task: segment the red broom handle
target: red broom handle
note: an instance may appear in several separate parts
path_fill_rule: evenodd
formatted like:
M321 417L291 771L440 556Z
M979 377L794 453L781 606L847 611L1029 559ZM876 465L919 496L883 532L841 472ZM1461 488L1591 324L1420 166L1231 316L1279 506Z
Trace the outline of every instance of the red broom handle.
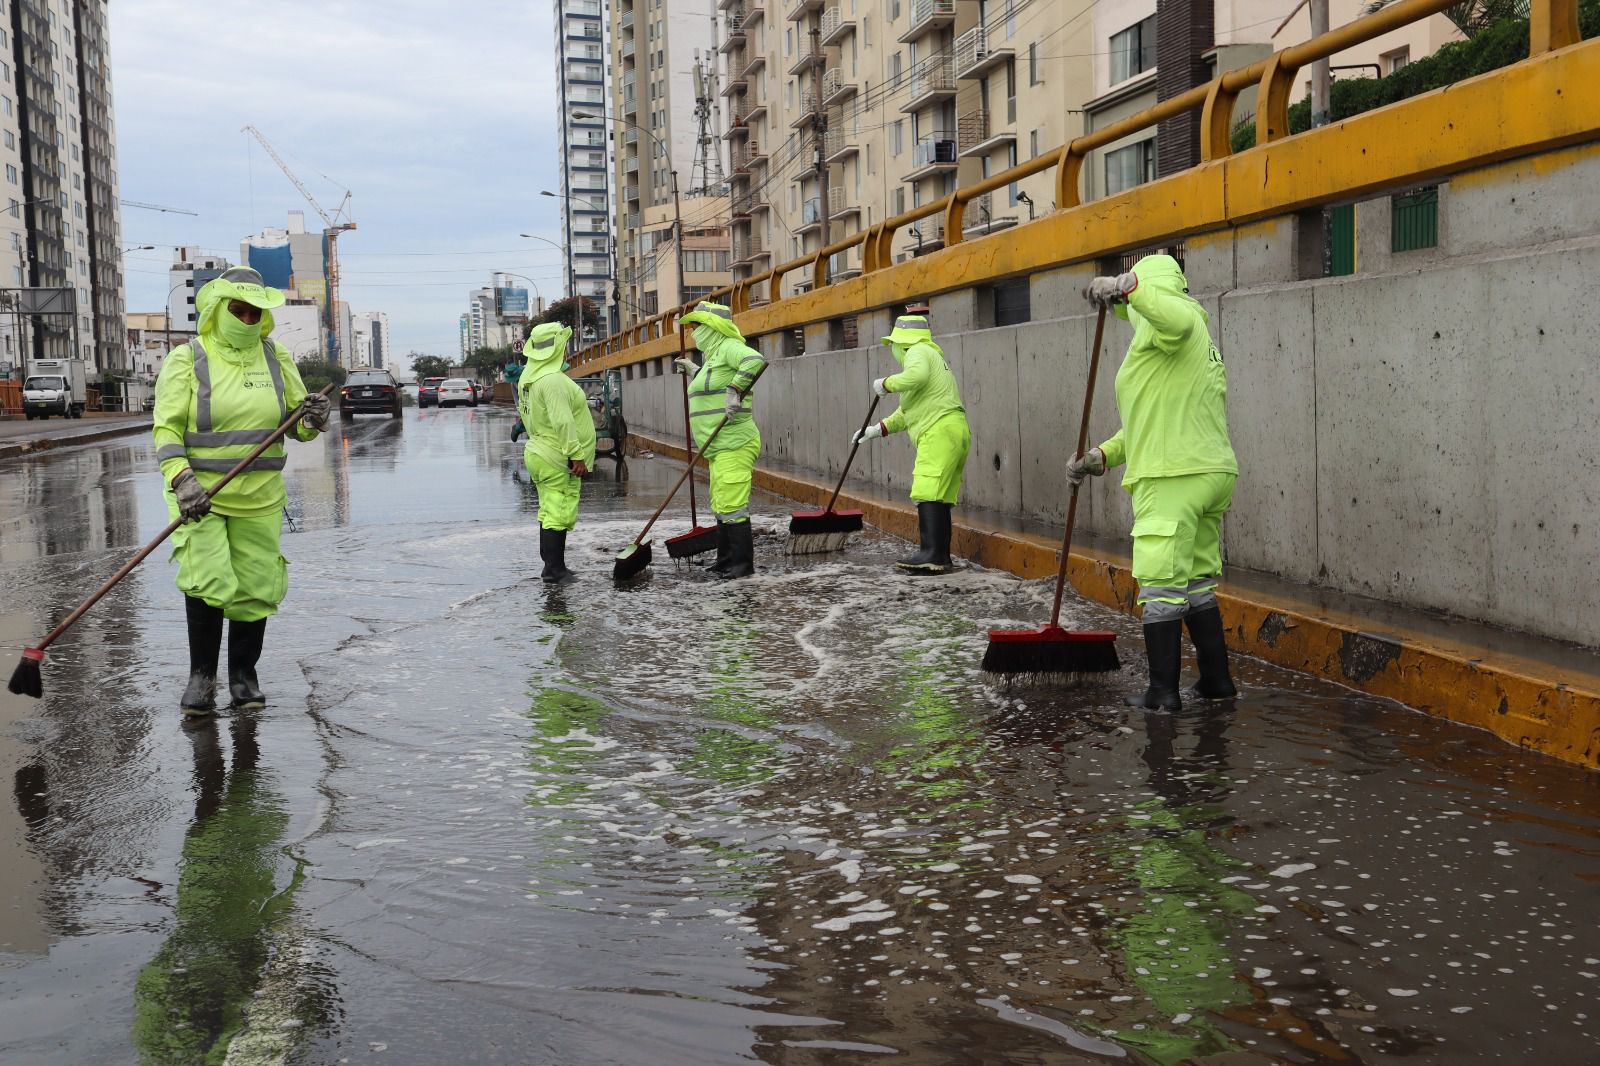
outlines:
M169 524L60 623L46 635L34 649L41 652L47 648L169 537L185 521L181 516ZM206 491L207 496L212 497L285 435L304 415L303 405L294 410L286 421L278 427L260 444ZM316 394L327 396L334 386L331 382Z
M1088 437L1090 417L1106 317L1106 308L1101 306L1098 312L1093 347L1092 347L1076 453L1076 457L1081 457L1085 452ZM1074 528L1080 483L1072 487L1066 519L1050 626L1058 629L1060 612L1064 593L1070 546Z
M686 449L692 451L692 433L688 392L689 378L688 373L679 373L682 380L682 395L686 441ZM692 477L689 482L689 493L692 528L698 528L697 506L694 483ZM684 328L680 325L678 331L678 349L680 360L686 353Z
M849 471L860 446L860 432L856 438L832 495L823 511L831 512L841 492ZM875 394L861 428L862 434L871 422L877 406L881 398Z

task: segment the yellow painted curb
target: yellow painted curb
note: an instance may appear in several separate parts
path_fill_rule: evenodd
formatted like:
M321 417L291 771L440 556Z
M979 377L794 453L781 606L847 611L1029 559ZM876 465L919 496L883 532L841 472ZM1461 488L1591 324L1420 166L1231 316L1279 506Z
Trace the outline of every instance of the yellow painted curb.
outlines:
M1591 768L1600 767L1600 679L1581 672L1564 673L1550 664L1468 644L1449 643L1387 624L1378 633L1360 616L1281 596L1271 598L1232 589L1225 583L1217 592L1232 648L1265 661L1396 701L1433 716L1488 730L1510 743ZM1054 576L1059 543L1029 533L988 530L958 522L951 538L953 552L978 564L1029 578ZM1068 581L1084 598L1134 615L1137 587L1126 556L1075 547L1069 559ZM917 537L917 515L909 503L893 503L844 491L839 504L864 510L867 523L908 540ZM762 488L800 502L825 503L833 487L807 477L756 467L755 483ZM672 442L634 431L631 435L661 454L683 459L687 452Z

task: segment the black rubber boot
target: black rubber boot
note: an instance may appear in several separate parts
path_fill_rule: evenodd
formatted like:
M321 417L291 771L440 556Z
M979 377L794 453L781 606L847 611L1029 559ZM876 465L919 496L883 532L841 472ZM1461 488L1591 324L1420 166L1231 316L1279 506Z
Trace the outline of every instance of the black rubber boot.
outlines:
M949 572L952 568L949 548L951 539L952 506L944 503L918 501L918 506L920 550L912 555L897 561L896 566L920 574L939 574Z
M1218 606L1212 604L1202 609L1190 611L1184 618L1190 638L1195 648L1200 677L1198 682L1185 691L1193 698L1226 699L1237 696L1238 691L1230 676L1225 633Z
M1167 620L1144 624L1143 629L1150 675L1150 685L1144 693L1126 696L1125 703L1130 706L1151 710L1175 711L1181 709L1180 685L1183 621L1180 617Z
M574 579L576 575L566 567L564 560L565 546L568 530L548 530L540 527L540 555L545 565L541 574L542 580L547 583L559 583Z
M717 525L717 543L715 560L707 565L708 572L721 575L728 567L731 557L731 549L729 535L729 525L718 520Z
M228 680L232 707L236 709L251 709L265 707L266 700L259 687L256 667L263 648L266 618L250 622L230 620L228 638Z
M222 609L208 605L205 601L194 597L186 597L186 617L191 666L191 672L180 703L183 714L191 716L204 716L214 712L216 679L221 643L224 617Z
M719 578L725 579L749 577L755 573L753 558L753 530L750 521L744 521L724 524L729 545L729 558L727 564L718 574Z

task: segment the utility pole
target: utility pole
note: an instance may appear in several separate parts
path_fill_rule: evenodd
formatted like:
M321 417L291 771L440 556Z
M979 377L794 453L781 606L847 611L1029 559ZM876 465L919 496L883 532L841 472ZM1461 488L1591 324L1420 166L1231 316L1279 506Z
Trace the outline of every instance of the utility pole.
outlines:
M1316 61L1311 65L1311 126L1316 127L1326 125L1330 118L1330 59L1324 58ZM1313 39L1328 33L1330 17L1329 10L1329 0L1309 0L1310 35Z
M827 129L827 120L823 105L823 74L825 70L825 61L813 66L815 93L815 113L814 120L815 142L815 161L819 198L819 220L821 224L819 250L831 244L828 176L825 141ZM814 26L810 31L814 55L821 59L820 26Z
M679 194L678 174L674 166L671 172L673 197L674 201L676 244L676 266L679 306L687 304L685 284L684 257L684 233L681 215L681 202Z

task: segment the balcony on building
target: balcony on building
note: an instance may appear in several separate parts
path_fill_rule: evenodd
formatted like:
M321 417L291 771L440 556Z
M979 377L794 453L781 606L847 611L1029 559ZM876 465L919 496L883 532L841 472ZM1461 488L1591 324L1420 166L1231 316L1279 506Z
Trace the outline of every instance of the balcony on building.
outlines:
M995 193L991 192L975 198L966 203L963 218L963 236L968 237L978 237L1019 225L1019 214L1014 213L998 216L993 213ZM997 195L1004 196L1003 192Z
M742 239L735 238L732 251L732 263L737 264L746 264L750 263L766 254L761 237L753 233Z
M720 6L722 10L743 9L743 25L747 33L753 26L764 18L764 0L748 0L744 3L739 0L721 0Z
M976 109L959 116L957 124L958 152L960 157L977 157L985 155L992 151L1015 143L1017 137L1015 129L992 129L991 124L991 112L986 109Z
M831 45L841 41L855 32L854 17L845 14L837 3L825 9L821 22L821 40L824 45Z
M989 27L978 26L959 37L955 44L955 74L958 79L979 79L992 69L1014 61L1014 49L1008 44L1001 44L996 40Z
M727 81L721 90L720 94L725 97L743 94L748 90L748 82L743 73L744 59L743 52L739 51L730 57L729 70Z
M914 257L931 253L944 247L945 230L943 222L924 219L905 230L906 234L913 242L911 253Z
M828 256L828 274L829 280L834 282L846 280L857 276L862 272L854 260L858 249L846 249Z
M640 188L638 184L630 184L625 186L624 199L629 202L637 202L640 198Z
M634 57L636 53L636 43L634 37L630 36L622 43L620 53L623 59L630 59Z
M824 138L824 159L827 164L842 163L859 151L858 137L847 133L842 127L842 119L839 128L830 127Z
M913 170L905 176L904 180L911 182L953 171L957 168L957 141L947 132L935 132L917 141L913 149Z
M764 143L757 138L751 138L747 145L747 169L752 169L769 161Z
M801 225L794 231L798 234L804 234L813 230L820 230L824 222L821 200L817 197L812 197L802 201Z
M821 48L814 50L807 47L799 50L797 56L788 70L789 75L799 76L803 75L805 71L813 67L821 68L825 63L825 56Z
M824 6L824 0L790 0L786 9L786 20L791 21L801 21L810 15L821 11Z
M719 47L719 51L726 53L744 45L747 39L744 7L741 5L725 15L726 38Z
M634 11L629 11L622 14L619 21L619 28L624 31L628 31L632 29L634 25Z
M766 64L766 54L757 46L753 51L749 51L747 60L741 73L747 78L753 80L754 75Z
M955 19L955 0L910 0L910 18L907 29L897 39L902 43L910 43L918 40L926 34L954 25Z
M723 139L732 141L749 135L749 116L747 106L741 101L734 104L731 110L729 128L723 133Z
M746 114L747 124L753 124L767 116L767 103L765 99L755 98L748 100L748 110Z
M590 22L573 22L567 24L566 30L568 38L583 41L599 41L602 36L602 30L598 23Z
M580 0L580 2L568 4L563 11L567 17L585 18L599 20L602 16L602 6L600 0Z
M857 216L861 214L862 209L858 198L850 194L848 190L838 187L832 187L829 191L829 219L833 221L839 221L853 215Z
M623 168L626 175L636 175L639 169L640 162L637 155L630 155L625 159Z
M853 80L849 79L843 75L842 69L836 67L827 69L823 76L823 101L825 106L831 106L857 94L857 87Z
M953 72L952 58L947 52L928 57L912 69L908 76L908 100L899 110L903 113L912 113L955 96L956 87Z

